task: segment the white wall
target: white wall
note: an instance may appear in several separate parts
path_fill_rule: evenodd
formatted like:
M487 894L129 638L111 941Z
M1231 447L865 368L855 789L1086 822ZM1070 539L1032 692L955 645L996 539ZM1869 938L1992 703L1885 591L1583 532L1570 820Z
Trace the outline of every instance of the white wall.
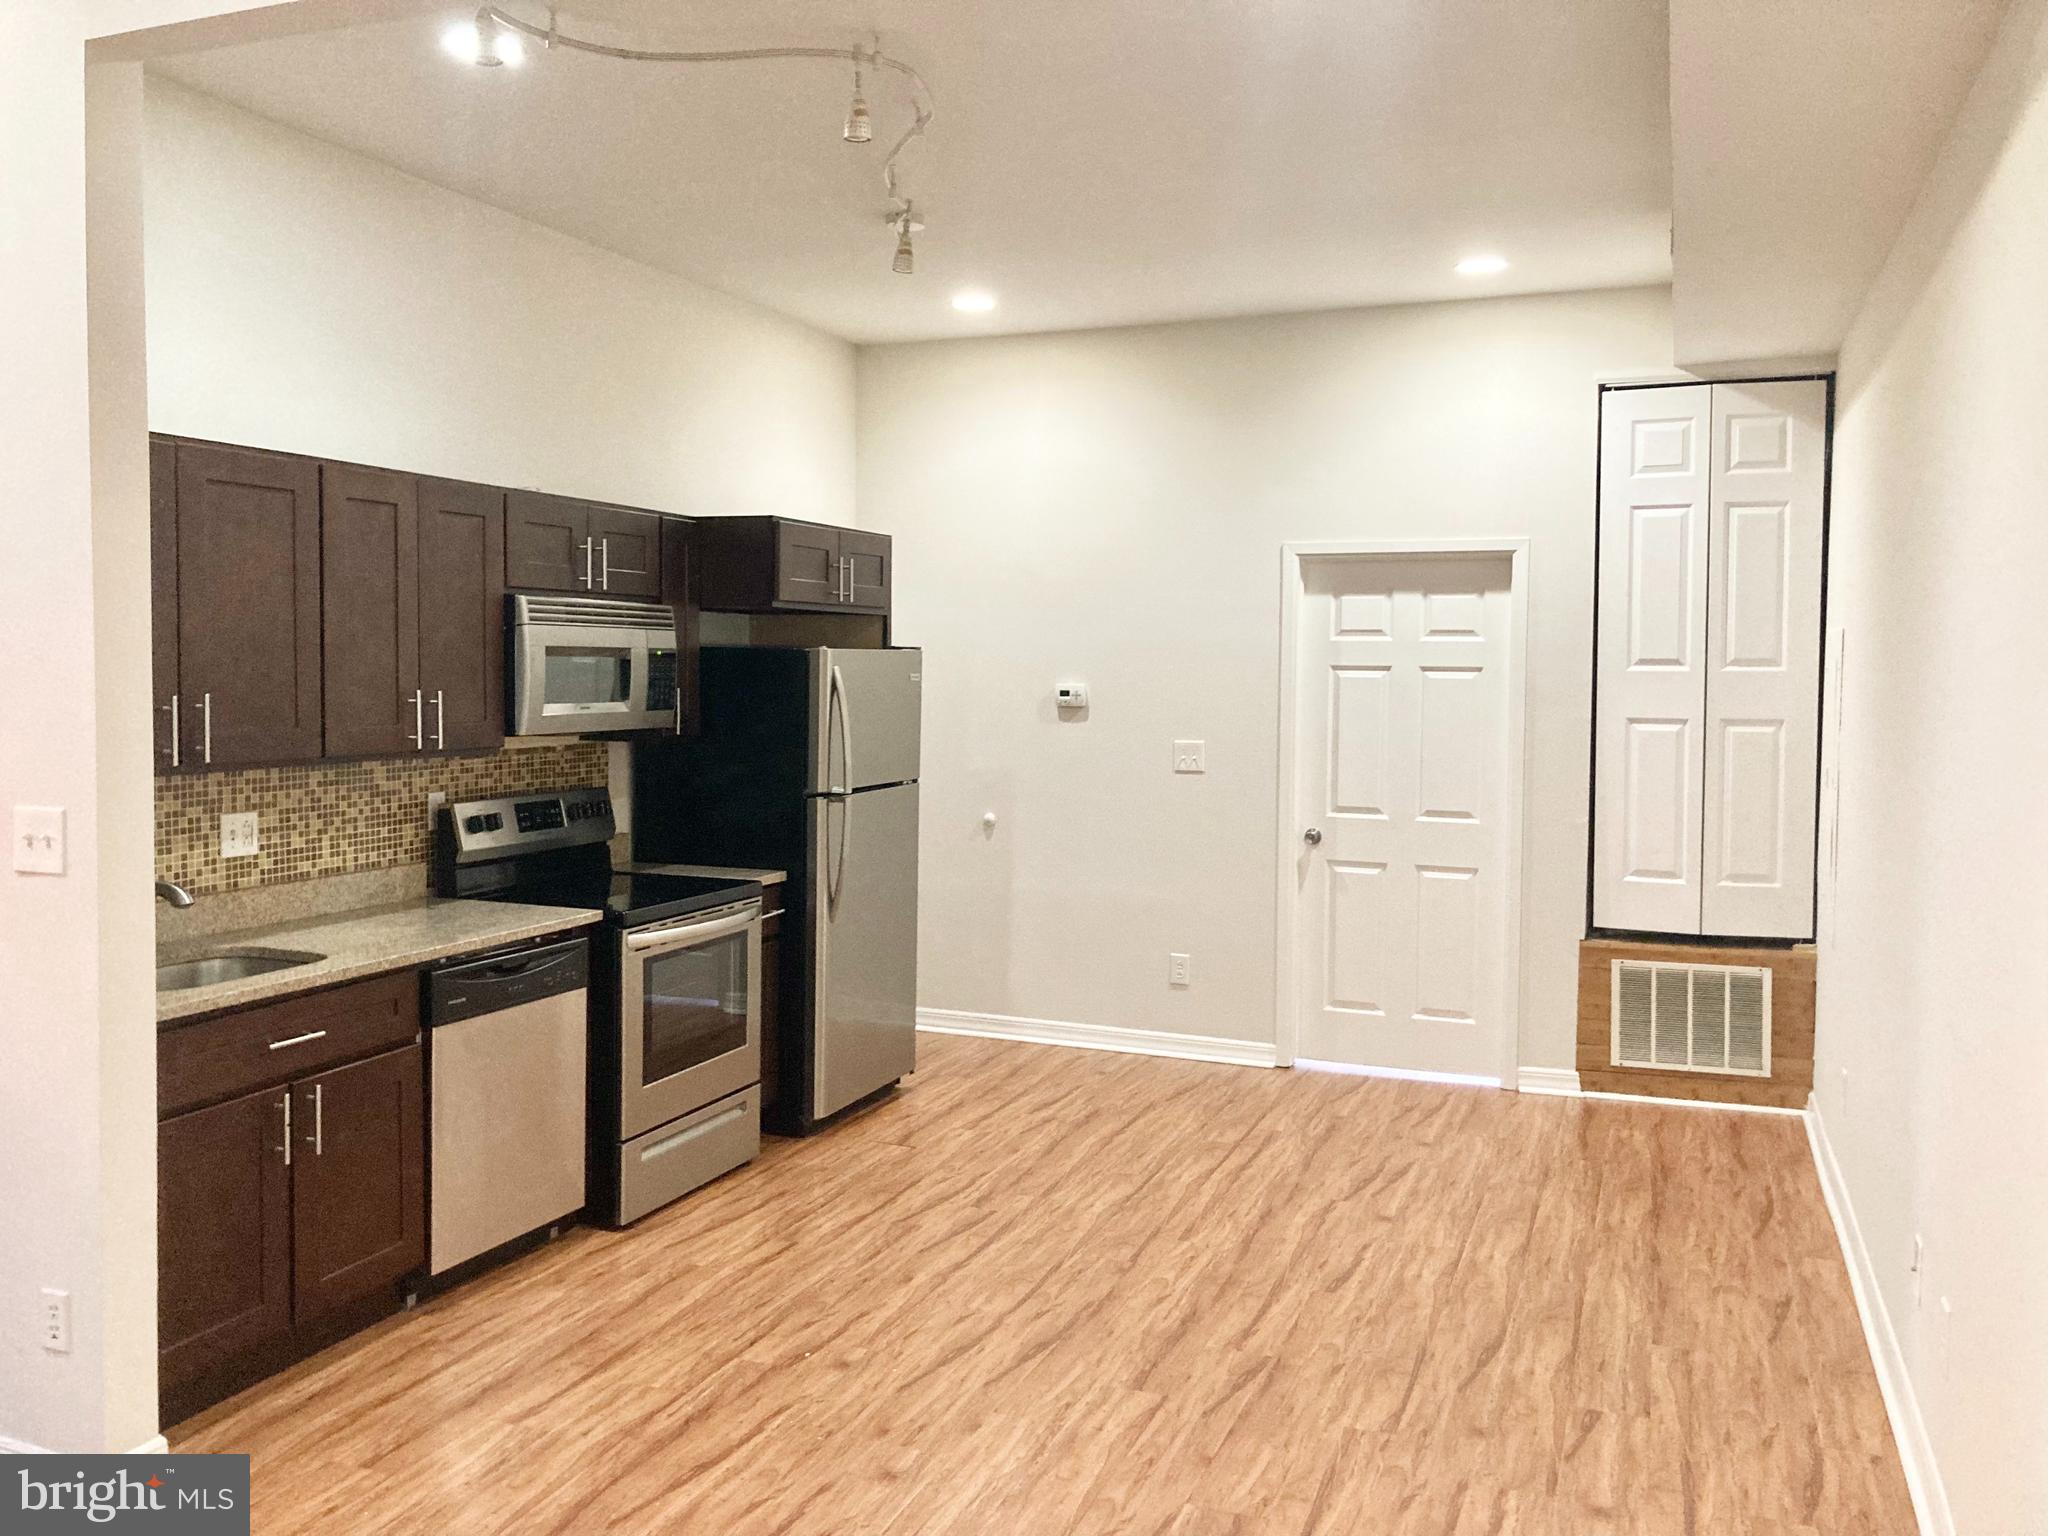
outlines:
M767 512L847 522L853 510L853 348L798 323L599 249L156 77L147 91L146 232L151 428L698 514Z
M1840 714L1828 770L1839 781L1838 872L1828 881L1824 831L1817 1099L1962 1532L1990 1535L2040 1530L2048 1504L2048 1174L2048 798L2048 717L2043 708L2043 656L2048 654L2048 61L2048 4L2020 0L1907 227L1847 339L1841 357L1831 546L1830 629L1847 638ZM1909 1266L1916 1232L1927 1246L1919 1301Z
M1522 1062L1572 1066L1576 947L1584 922L1598 376L1669 368L1668 293L1627 291L861 349L859 371L861 521L897 535L897 636L927 647L921 999L928 1007L1272 1042L1280 544L1309 537L1526 535L1532 538ZM1070 676L1090 684L1093 709L1084 724L1056 720L1051 689ZM1173 737L1207 740L1205 777L1169 773ZM1191 953L1194 986L1166 988L1167 953Z

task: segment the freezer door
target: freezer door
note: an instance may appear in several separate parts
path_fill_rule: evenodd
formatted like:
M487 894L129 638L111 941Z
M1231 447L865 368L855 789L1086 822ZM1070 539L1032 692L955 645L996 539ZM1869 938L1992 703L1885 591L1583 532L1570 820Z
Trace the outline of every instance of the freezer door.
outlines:
M811 890L813 987L811 1117L825 1117L915 1070L918 792L914 784L810 801L813 848Z
M900 648L881 650L820 649L812 652L813 730L813 793L833 793L918 779L922 662L921 649Z

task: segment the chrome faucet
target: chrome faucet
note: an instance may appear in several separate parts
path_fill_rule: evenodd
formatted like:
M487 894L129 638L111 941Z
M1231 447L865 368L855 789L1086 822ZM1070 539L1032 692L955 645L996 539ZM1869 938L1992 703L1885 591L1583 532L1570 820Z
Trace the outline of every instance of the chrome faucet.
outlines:
M181 909L188 908L194 904L194 898L190 893L177 883L159 878L155 882L155 894L157 898L167 901L174 908Z

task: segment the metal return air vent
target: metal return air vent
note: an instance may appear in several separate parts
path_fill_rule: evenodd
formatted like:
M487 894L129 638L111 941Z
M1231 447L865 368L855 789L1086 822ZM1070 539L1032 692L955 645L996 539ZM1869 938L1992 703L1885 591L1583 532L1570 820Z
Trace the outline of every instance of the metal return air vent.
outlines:
M1771 972L1763 968L1618 960L1612 963L1612 1065L1714 1074L1766 1077L1770 1075Z

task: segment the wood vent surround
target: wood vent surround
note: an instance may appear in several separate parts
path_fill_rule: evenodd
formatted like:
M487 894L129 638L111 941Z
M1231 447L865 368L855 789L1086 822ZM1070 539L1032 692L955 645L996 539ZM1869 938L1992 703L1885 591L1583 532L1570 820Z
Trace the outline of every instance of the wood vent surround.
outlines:
M1589 938L1580 945L1577 1064L1581 1088L1588 1091L1803 1109L1812 1090L1816 973L1816 952L1812 945L1772 948L1660 943ZM1759 968L1770 972L1769 1076L1738 1076L1722 1073L1613 1065L1614 1027L1612 1012L1616 961L1692 966L1707 965Z

